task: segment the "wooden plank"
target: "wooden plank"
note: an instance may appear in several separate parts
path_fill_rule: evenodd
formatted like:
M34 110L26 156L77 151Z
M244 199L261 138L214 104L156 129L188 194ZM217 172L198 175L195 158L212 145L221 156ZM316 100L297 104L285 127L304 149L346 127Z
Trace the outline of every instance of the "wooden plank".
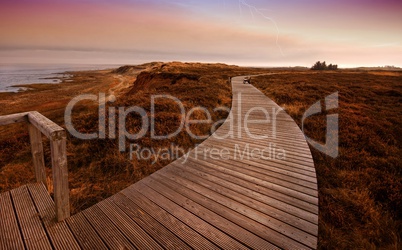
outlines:
M302 139L302 132L300 128L293 121L283 120L279 118L274 116L268 108L267 113L268 111L267 117L260 117L246 116L247 114L236 113L235 117L238 119L232 119L231 123L235 127L237 131L243 132L252 131L264 131L277 132L278 135L282 135L286 137L294 137ZM244 109L252 109L256 107L238 107Z
M218 249L215 245L194 230L154 203L144 196L134 190L130 192L131 198L124 195L120 193L112 197L113 201L118 204L125 204L128 210L129 209L138 205L140 207L149 214L160 223L163 225L185 242L193 249Z
M136 248L141 249L163 249L154 239L139 226L126 214L120 208L115 202L110 199L107 199L97 204L101 209L121 232L125 235Z
M197 161L201 161L208 162L217 166L225 168L230 169L239 173L242 173L249 176L278 185L282 187L288 188L301 193L309 195L314 197L318 197L317 190L317 186L315 183L307 182L289 177L282 175L275 174L274 172L271 177L269 170L265 170L265 171L255 168L251 165L244 164L243 166L238 166L234 164L230 161L218 161L206 158L208 159L201 159Z
M292 154L301 156L305 158L311 158L311 152L307 144L288 138L277 136L276 135L275 139L269 131L263 133L250 131L251 135L258 138L250 138L246 133L242 134L234 134L231 136L227 136L224 141L222 138L223 136L232 134L230 130L227 130L227 132L220 131L214 135L208 140L206 142L210 143L214 142L219 144L219 140L226 143L237 144L251 144L256 146L265 147L272 145L276 145L276 148L285 148L292 152ZM237 133L234 130L233 133Z
M230 175L228 173L217 170L214 165L204 161L197 161L193 165L189 164L187 166L191 168L192 167L220 178L227 181L241 186L245 188L253 191L267 196L279 201L299 208L310 212L318 215L318 210L317 205L312 204L305 201L296 199L289 196L272 190L263 186L261 186L255 183L251 183L248 181L238 177Z
M18 221L22 232L23 238L27 249L52 249L52 246L41 221L38 211L36 209L26 186L23 186L16 189L10 191L11 195L14 205Z
M69 217L66 221L70 229L74 235L80 245L82 249L90 250L95 249L103 250L107 250L108 248L100 237L82 213L75 214L77 215Z
M249 130L252 135L260 137L265 137L257 140L248 137L247 133L245 131L241 131L240 138L238 138L239 134L236 130L236 126L232 131L229 127L225 127L221 127L218 131L217 135L223 135L228 134L233 131L234 135L232 138L230 137L226 139L230 140L234 140L239 139L259 142L269 140L276 143L281 143L289 145L300 146L299 151L309 153L308 147L306 147L306 143L304 135L300 134L291 133L282 133L278 131L273 132L271 129L267 129L251 128ZM213 135L210 139L215 139L215 137L218 139L220 138Z
M185 166L177 164L174 169L172 168L166 170L187 178L196 183L212 190L218 193L229 197L234 200L238 201L255 209L285 221L287 223L295 226L303 230L307 227L317 226L318 221L316 215L296 208L287 204L279 202L268 197L224 180L204 172L200 171L195 168ZM313 234L317 232L313 231L307 231ZM182 174L183 171L185 175Z
M211 145L221 146L228 145L233 147L235 145L248 145L252 148L261 149L265 149L270 147L276 149L276 152L278 152L278 149L282 149L286 150L286 157L298 159L312 164L314 163L312 158L311 153L308 148L303 145L296 145L292 142L288 143L276 142L275 139L257 140L248 139L244 138L240 139L232 139L228 138L224 140L221 140L212 138L211 140L207 140L207 143L202 145ZM302 147L306 149L305 151L301 151Z
M278 165L270 164L270 162L266 162L266 164L262 164L254 161L248 160L238 161L231 159L214 159L214 163L218 165L223 164L233 164L234 166L243 167L259 173L270 175L270 176L284 180L297 184L304 186L309 187L316 190L317 188L317 182L316 178L309 175L302 174L295 172L287 170L287 168L283 168L283 164L280 168ZM205 161L203 156L199 159Z
M319 204L317 198L308 194L302 193L294 190L287 187L282 186L259 179L249 175L227 167L222 167L218 165L204 161L195 161L190 158L187 160L197 164L197 162L201 164L210 166L219 171L241 179L250 183L252 183L269 189L276 193L281 194L285 196L291 197L300 201L306 202L315 205Z
M140 195L145 197L184 223L215 244L220 248L247 249L247 248L236 240L231 237L208 223L167 198L158 193L141 183L145 181L140 181L142 182L137 183L122 191L122 193L132 200L137 198Z
M161 182L159 178L156 180L153 174L139 185L134 186L141 188L137 191L148 193L154 193L150 196L156 195L156 194L143 186L144 183L158 193L163 195L167 198L214 226L247 246L247 247L257 249L277 249L277 247L271 243L249 231L244 229L244 225L239 226L231 221L195 202L179 193L170 186L165 184L165 182ZM231 248L228 241L222 243L227 245L223 248Z
M273 217L269 217L259 212L223 196L185 179L165 171L160 171L151 177L173 188L177 192L233 222L243 227L262 238L282 248L292 246L300 249L306 246L311 247L315 245L315 236L311 235L277 220Z
M276 146L275 149L276 151L274 157L272 155L269 159L268 151L264 156L264 158L254 154L261 153L261 148L253 147L253 145L246 143L244 144L240 142L236 144L225 143L223 140L222 142L214 144L206 143L201 145L210 151L214 148L216 148L215 150L219 152L222 150L229 151L229 155L233 158L238 157L242 160L242 158L255 160L261 162L275 162L279 163L286 164L292 167L308 171L315 173L314 163L310 161L305 161L305 158L301 158L296 156L292 156L289 149ZM285 149L285 155L279 155L282 157L278 157L278 153L282 153L277 150L277 148ZM202 150L197 150L198 153ZM269 147L269 143L268 145L265 148ZM273 152L273 149L270 150Z
M91 225L104 241L108 248L115 249L135 249L135 248L126 237L122 234L118 228L114 226L113 222L109 220L109 219L101 210L97 205L95 205L87 209L82 212Z
M292 167L293 166L289 166L287 162L283 162L263 161L258 161L258 159L243 159L243 164L248 164L253 166L257 166L261 168L270 167L270 169L276 169L276 171L283 170L290 174L291 177L293 172L294 174L309 182L316 183L316 175L315 171L306 170Z
M0 126L3 126L16 123L26 122L28 121L27 114L28 116L28 112L22 112L24 113L13 114L0 116Z
M28 189L34 202L36 207L43 222L48 235L51 241L53 246L57 249L81 249L78 243L75 239L68 226L65 221L57 223L56 218L55 209L55 205L53 201L47 191L45 187L42 183L38 183L34 184L29 184Z
M65 133L63 128L56 124L52 121L38 112L37 111L33 111L28 113L28 121L43 133L49 139L57 137Z
M42 141L42 135L39 129L37 129L34 125L30 124L28 124L29 136L30 136L31 152L33 161L34 171L36 177L36 181L42 183L46 185L47 182L46 177L46 172L44 160L44 157Z
M228 159L227 161L233 162L237 162L240 164L246 164L254 166L258 166L260 168L267 168L273 171L284 171L290 175L288 176L292 176L292 173L300 177L305 176L304 179L310 182L316 183L316 175L315 171L300 169L289 166L286 162L282 162L264 161L258 161L258 159L251 159L249 160L244 157L242 161L239 161L239 159ZM202 144L190 152L189 156L197 160L201 160L206 159L209 155L208 150L205 154L204 149ZM214 161L221 161L218 158ZM222 160L227 160L225 159L221 159Z
M264 160L269 160L272 158L280 158L277 156L281 156L280 160L285 160L289 161L292 160L296 160L304 165L310 166L310 171L314 170L313 165L314 163L310 152L302 152L290 146L277 144L270 141L266 141L256 142L248 141L241 139L236 139L235 141L231 141L228 139L224 140L212 140L202 144L202 146L210 149L214 148L223 149L235 149L240 152L243 153L244 150L249 149L247 150L254 153L257 151L261 151L258 153L264 153L265 158L269 158Z
M216 158L223 153L235 160L244 160L242 159L257 161L264 164L268 164L272 162L276 162L280 164L287 164L293 161L299 161L299 166L297 169L308 171L311 173L315 173L314 163L312 159L307 158L307 156L296 153L290 153L293 151L286 147L282 147L276 144L267 143L264 145L258 145L258 144L239 141L231 143L232 142L221 141L220 140L200 144L195 151L194 149L191 153L210 155L215 159Z
M65 135L57 139L53 138L50 141L51 153L52 165L52 169L54 192L54 198L56 210L56 217L58 221L62 221L70 216L69 192L68 183L68 171L67 167L66 144L66 139Z
M18 224L10 195L10 192L0 193L0 249L25 249L24 243L22 239L21 232L20 232Z
M295 135L298 136L301 130L293 120L289 117L283 116L283 111L279 111L280 109L276 107L263 105L258 105L258 107L251 105L232 105L232 114L235 115L229 117L227 121L229 121L231 117L232 124L241 125L242 128L246 125L250 128L256 127L257 128L263 128L261 129L272 128L276 124L283 124L283 127L274 128L286 132L285 128L289 127L291 132L295 132ZM256 109L263 109L266 115L256 116L249 113ZM260 102L263 103L264 101Z
M299 164L293 162L289 160L288 159L284 160L275 159L273 158L269 160L259 159L258 157L252 158L251 156L247 158L247 155L243 155L243 156L239 154L239 152L234 152L234 150L228 149L229 151L229 157L234 160L241 161L250 161L259 163L264 164L273 164L277 166L286 166L288 170L289 170L300 173L307 173L305 174L312 177L316 177L315 169L313 167ZM196 156L195 157L196 160L198 155L199 156L204 157L202 156L206 154L205 153L198 148L198 149L191 152L190 153L190 157ZM194 153L198 153L196 155L192 154ZM244 152L240 152L242 155L243 153ZM207 153L208 156L208 150L206 153Z
M157 241L160 245L170 249L182 248L183 249L190 249L190 247L184 242L166 228L161 224L146 213L147 212L134 204L134 207L130 207L123 203L120 202L116 204L134 221L153 238Z
M275 145L275 148L282 148L287 149L291 155L300 156L298 157L311 162L312 157L310 149L305 141L303 142L299 142L291 138L286 138L278 136L275 139L270 132L262 133L257 133L251 132L253 136L259 136L259 138L250 138L244 131L239 135L234 127L233 131L227 130L223 133L220 129L207 140L201 144L209 144L220 145L221 143L233 145L239 144L242 145L248 144L257 147L261 147L265 148L271 145L271 146Z

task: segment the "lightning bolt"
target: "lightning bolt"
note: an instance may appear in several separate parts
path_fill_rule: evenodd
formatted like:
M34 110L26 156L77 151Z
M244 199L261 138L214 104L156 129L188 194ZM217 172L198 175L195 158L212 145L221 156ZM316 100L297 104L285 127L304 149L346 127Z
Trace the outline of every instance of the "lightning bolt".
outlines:
M278 26L276 22L273 18L270 17L265 15L262 11L262 9L260 9L248 3L247 1L243 0L239 0L239 5L241 16L242 14L242 6L247 7L249 10L254 21L255 18L254 13L258 14L259 15L263 18L271 22L274 26L276 30L276 45L280 51L281 55L284 56L284 54L281 47L279 43L279 30Z

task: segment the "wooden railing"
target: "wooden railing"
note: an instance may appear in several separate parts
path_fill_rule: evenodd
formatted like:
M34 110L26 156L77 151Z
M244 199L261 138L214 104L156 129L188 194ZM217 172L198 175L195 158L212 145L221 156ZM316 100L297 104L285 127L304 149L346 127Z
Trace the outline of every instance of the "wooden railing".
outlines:
M0 116L0 126L16 123L27 123L28 127L35 174L37 181L46 184L46 175L42 139L42 133L50 140L52 167L53 185L56 216L57 221L62 221L70 216L68 177L67 161L66 152L66 134L65 130L35 110L31 112L28 112L2 116Z

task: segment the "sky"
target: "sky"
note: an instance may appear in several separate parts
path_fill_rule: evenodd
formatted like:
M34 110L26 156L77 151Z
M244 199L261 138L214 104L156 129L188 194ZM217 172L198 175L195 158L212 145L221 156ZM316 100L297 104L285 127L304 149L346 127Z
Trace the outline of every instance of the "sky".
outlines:
M0 63L121 64L137 64L155 61L215 62L248 66L311 66L318 60L336 64L342 67L373 66L392 65L402 67L402 1L390 0L379 1L369 0L340 0L336 1L320 0L205 0L201 1L191 0L115 0L111 1L101 0L0 0Z

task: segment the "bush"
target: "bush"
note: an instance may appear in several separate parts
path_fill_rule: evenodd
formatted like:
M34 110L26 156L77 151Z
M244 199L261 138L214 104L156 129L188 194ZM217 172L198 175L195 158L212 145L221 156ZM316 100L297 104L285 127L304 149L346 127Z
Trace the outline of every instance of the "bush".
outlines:
M316 62L311 68L313 70L336 70L338 69L338 65L334 64L335 65L331 64L330 64L327 66L325 61L321 63L320 61Z

